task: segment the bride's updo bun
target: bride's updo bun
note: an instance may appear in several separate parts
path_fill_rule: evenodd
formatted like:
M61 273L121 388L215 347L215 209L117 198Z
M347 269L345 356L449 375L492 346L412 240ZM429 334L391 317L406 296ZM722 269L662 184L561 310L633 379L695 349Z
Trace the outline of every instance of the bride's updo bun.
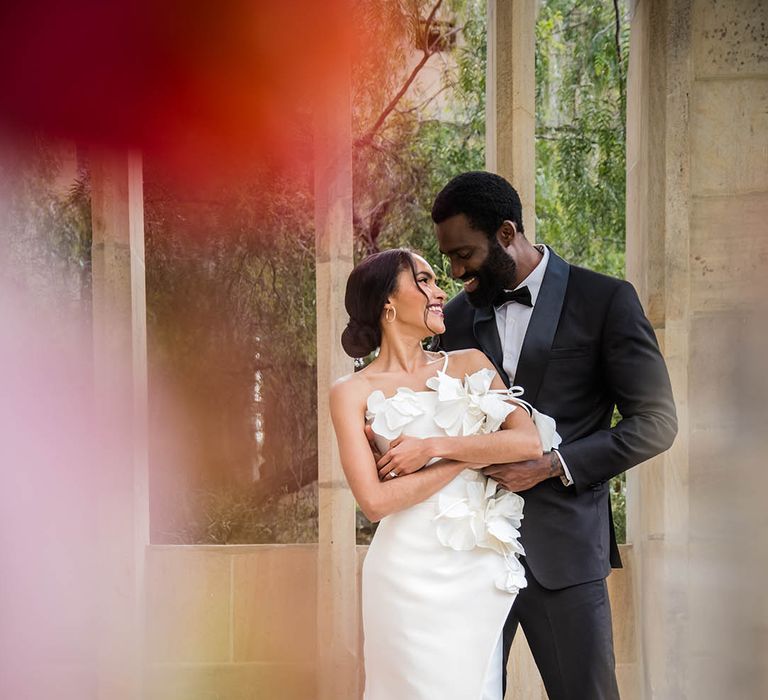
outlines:
M345 352L350 356L356 358L365 357L375 350L381 343L381 332L379 327L366 324L360 322L355 319L351 319L342 333L341 340L342 346Z
M345 297L345 307L350 317L350 321L342 333L341 341L344 351L353 358L365 357L381 345L381 315L389 297L396 289L398 274L404 269L415 270L411 252L406 249L398 248L373 254L362 260L352 271L347 281Z

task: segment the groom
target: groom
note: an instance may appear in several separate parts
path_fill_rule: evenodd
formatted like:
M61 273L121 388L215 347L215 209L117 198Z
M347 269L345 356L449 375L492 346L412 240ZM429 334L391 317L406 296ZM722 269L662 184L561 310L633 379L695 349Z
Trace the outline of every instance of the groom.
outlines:
M442 349L479 348L489 357L506 383L524 387L524 398L543 413L554 417L563 440L559 448L537 460L491 466L484 471L509 490L524 495L525 517L521 532L528 586L520 592L504 627L504 664L517 626L521 624L551 700L618 698L609 603L605 581L611 567L621 566L611 516L608 480L669 448L677 431L676 415L667 370L651 326L630 283L571 265L546 246L535 246L525 237L519 195L504 178L487 172L467 172L451 180L437 196L431 211L441 252L450 259L452 276L464 282L464 289L444 307L446 330L440 341ZM611 428L614 406L622 419Z

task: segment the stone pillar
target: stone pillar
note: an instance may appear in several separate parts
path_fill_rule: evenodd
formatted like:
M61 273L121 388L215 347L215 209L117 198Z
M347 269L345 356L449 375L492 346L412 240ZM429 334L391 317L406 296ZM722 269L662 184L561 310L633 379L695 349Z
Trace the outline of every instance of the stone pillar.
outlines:
M754 348L765 339L752 332L764 322L764 269L768 254L764 223L768 215L768 45L766 6L758 0L638 0L632 4L627 127L627 274L639 291L667 358L678 408L680 431L674 447L666 454L628 473L628 538L635 550L637 611L645 698L707 698L764 696L767 689L757 660L765 655L765 603L758 582L766 560L760 538L767 534L753 493L766 490L765 470L754 469L756 445L743 428L761 412L762 404L748 402L758 389L744 378L759 357Z
M351 700L358 696L357 682L358 650L355 503L342 469L329 410L329 389L336 379L353 371L352 361L342 350L340 338L347 321L344 300L346 280L352 268L353 234L352 211L352 143L351 128L350 63L341 56L335 78L330 80L316 113L315 148L315 187L318 445L319 521L318 598L318 699L323 700Z
M535 36L536 0L488 0L487 6L486 134L486 169L504 177L515 187L521 198L525 235L531 241L535 241ZM544 693L540 678L523 633L519 629L512 648L508 668L509 689L522 698L542 698Z
M487 9L486 146L486 170L500 174L513 184L521 198L525 233L529 240L535 240L535 36L536 0L488 0Z
M105 457L99 485L98 524L99 599L96 603L99 633L98 646L99 664L98 697L107 700L137 699L141 697L144 565L145 548L149 541L148 487L146 414L147 394L146 321L142 176L141 158L137 155L109 152L93 152L91 160L92 215L93 242L92 249L93 338L96 400L100 422L98 427Z

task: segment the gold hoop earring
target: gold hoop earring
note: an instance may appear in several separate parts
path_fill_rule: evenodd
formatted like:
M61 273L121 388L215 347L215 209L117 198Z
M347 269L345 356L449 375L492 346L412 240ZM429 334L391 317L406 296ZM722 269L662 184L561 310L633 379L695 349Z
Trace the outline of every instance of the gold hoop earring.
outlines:
M396 309L393 307L388 307L385 312L385 321L389 323L393 323L396 318ZM392 316L390 320L389 313L391 311L393 311Z

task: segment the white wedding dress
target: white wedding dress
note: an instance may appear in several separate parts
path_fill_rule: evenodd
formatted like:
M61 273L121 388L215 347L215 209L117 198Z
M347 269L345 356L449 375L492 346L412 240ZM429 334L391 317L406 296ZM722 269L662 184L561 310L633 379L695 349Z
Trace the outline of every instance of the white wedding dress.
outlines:
M363 564L362 587L365 669L365 700L502 700L502 628L519 589L526 586L524 570L517 556L523 553L518 531L523 514L523 498L513 493L501 490L479 471L465 470L436 494L421 503L381 519ZM446 374L448 355L441 371L427 382L428 390L421 391L399 388L394 396L386 398L380 390L370 394L366 419L372 426L379 449L385 453L391 440L402 434L421 437L495 432L516 405L521 389L490 390L495 372L486 368L460 380ZM555 435L553 420L534 411L540 433L550 444Z

